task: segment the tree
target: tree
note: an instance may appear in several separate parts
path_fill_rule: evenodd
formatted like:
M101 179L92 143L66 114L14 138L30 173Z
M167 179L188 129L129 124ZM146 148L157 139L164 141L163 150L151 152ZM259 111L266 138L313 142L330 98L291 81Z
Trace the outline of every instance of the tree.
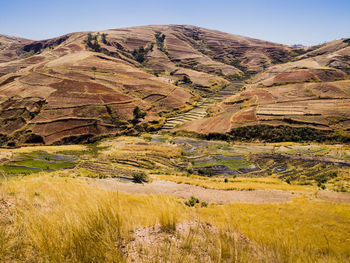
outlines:
M143 63L146 59L148 52L153 50L153 43L150 43L152 44L145 48L142 46L141 45L138 49L134 49L132 53L133 57L134 55L135 60L139 62L139 63Z
M139 107L137 106L136 105L133 111L134 119L137 120L142 119L146 116L146 112L141 111Z
M107 34L106 33L102 33L101 35L101 39L104 44L107 44L107 42L106 38Z
M97 69L94 65L91 69L94 73L94 80L95 78L95 74Z
M88 33L87 40L89 42L91 42L93 39L93 37L91 33Z
M96 52L98 52L102 49L101 48L99 44L97 39L97 35L94 35L90 33L87 35L87 39L84 42L87 46Z
M182 82L183 80L183 83L187 84L191 84L192 82L190 78L186 75L184 76Z

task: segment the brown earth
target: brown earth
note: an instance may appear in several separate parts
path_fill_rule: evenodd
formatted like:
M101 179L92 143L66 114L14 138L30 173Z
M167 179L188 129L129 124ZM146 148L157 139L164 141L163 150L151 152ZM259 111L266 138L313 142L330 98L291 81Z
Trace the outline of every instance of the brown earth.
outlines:
M248 191L226 190L207 189L197 186L186 184L180 184L168 181L154 181L148 184L138 184L126 182L122 182L117 179L101 179L97 180L89 179L90 184L94 185L105 190L114 191L118 191L131 194L143 194L147 195L154 194L168 194L181 197L182 198L187 199L194 195L202 201L211 202L220 204L240 202L249 203L272 203L287 202L298 195L287 191L277 190L258 190Z
M164 194L177 196L188 200L192 195L200 200L209 203L223 204L240 202L241 203L255 203L259 204L268 203L274 203L287 202L300 195L302 193L279 190L254 190L250 191L228 190L220 190L204 188L199 186L168 181L159 180L146 184L139 184L122 181L118 179L108 178L110 179L87 179L90 184L105 190L112 191L117 191L130 194L141 194L145 195L158 194ZM324 190L320 190L314 195L318 199L338 203L350 204L350 193L335 192Z
M341 203L350 204L350 194L345 192L338 192L322 191L318 191L316 197L319 199L328 201L336 203Z
M296 48L269 42L192 26L174 25L170 26L147 26L108 30L99 32L88 32L73 33L47 40L35 41L0 35L0 145L55 144L92 141L102 136L128 133L133 134L138 130L158 130L165 121L164 114L173 115L179 110L191 108L200 97L215 93L235 80L253 76L238 95L223 97L213 109L214 116L185 123L181 129L205 134L210 132L225 133L236 127L258 124L300 126L307 126L319 129L345 131L350 128L350 100L349 96L350 52L349 39L343 39L310 48ZM132 121L135 105L147 114L144 120ZM92 38L90 45L87 40L90 33Z
M216 118L224 113L231 114L232 122L226 125L226 129L231 129L243 126L258 125L264 124L273 126L282 125L298 127L307 127L338 132L349 137L350 119L350 46L347 40L340 40L322 45L322 52L313 51L295 58L296 61L272 66L254 76L245 87L243 91L224 100L212 109L217 115L205 121L209 123L216 123ZM202 133L207 133L198 127L201 121L195 121L185 125L179 129ZM222 125L211 125L211 131L221 133Z

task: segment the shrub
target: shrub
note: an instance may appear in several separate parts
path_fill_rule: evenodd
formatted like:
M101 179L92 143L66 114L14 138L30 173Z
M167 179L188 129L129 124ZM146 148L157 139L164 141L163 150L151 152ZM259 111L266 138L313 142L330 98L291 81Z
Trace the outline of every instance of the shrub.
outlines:
M94 72L94 79L96 79L95 75L96 73L97 68L94 66L90 69Z
M320 185L327 182L328 178L325 176L319 175L321 176L314 177L315 180L318 184L319 187Z
M188 174L193 174L193 169L192 168L188 168L187 171Z
M299 185L312 185L312 183L310 182L300 182Z
M333 179L333 178L337 177L338 173L336 171L332 171L330 172L329 172L325 175L328 177Z
M213 171L209 169L199 169L198 172L199 175L207 176L209 177L213 176Z
M141 183L148 182L149 180L149 179L146 173L142 172L135 172L132 174L133 182L136 183Z
M194 207L195 205L200 203L198 198L196 198L192 196L191 197L189 200L185 201L185 205L189 206L190 207Z
M191 84L192 82L190 78L186 75L185 75L182 80L183 83L186 84Z
M208 203L204 201L201 202L201 207L208 207Z
M170 72L170 76L172 76L179 70L177 69L174 70Z
M138 119L143 118L146 116L146 112L144 112L141 110L140 109L138 106L136 106L133 111L134 119Z
M227 177L226 179L225 177L224 182L227 183L228 181Z
M132 122L135 126L139 121L139 119L143 119L146 115L146 112L144 112L137 106L136 105L133 111L134 118L133 118Z

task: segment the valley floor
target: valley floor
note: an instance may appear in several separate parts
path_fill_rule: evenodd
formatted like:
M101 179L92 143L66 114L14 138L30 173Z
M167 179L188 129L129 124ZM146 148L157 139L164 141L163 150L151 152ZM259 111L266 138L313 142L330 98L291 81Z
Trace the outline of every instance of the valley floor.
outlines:
M146 134L140 137L123 137L104 140L94 145L58 146L42 146L0 150L1 161L0 170L0 262L348 262L350 258L350 187L349 145L339 145L282 143L270 144L248 143L229 143L221 141L207 141L167 135Z

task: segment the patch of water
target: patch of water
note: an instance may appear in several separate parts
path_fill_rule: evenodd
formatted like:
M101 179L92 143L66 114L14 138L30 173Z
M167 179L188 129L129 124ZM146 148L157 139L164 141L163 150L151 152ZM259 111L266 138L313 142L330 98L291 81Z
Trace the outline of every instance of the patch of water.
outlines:
M244 160L244 158L240 157L230 157L221 155L217 155L217 156L219 159L234 160Z
M195 150L195 147L193 147L189 149L185 149L184 151L189 152L191 152Z
M52 155L44 156L40 155L36 158L35 158L36 160L47 161L51 160L60 161L74 162L75 161L75 157L60 155Z
M278 167L276 168L275 168L274 172L275 172L279 173L284 172L290 169L287 168L289 167Z
M48 169L38 168L25 166L17 165L4 165L8 167L20 168L24 168L30 170L45 171L54 171L50 169Z
M129 182L133 182L133 178L127 177L123 177L122 176L118 177L120 180Z

